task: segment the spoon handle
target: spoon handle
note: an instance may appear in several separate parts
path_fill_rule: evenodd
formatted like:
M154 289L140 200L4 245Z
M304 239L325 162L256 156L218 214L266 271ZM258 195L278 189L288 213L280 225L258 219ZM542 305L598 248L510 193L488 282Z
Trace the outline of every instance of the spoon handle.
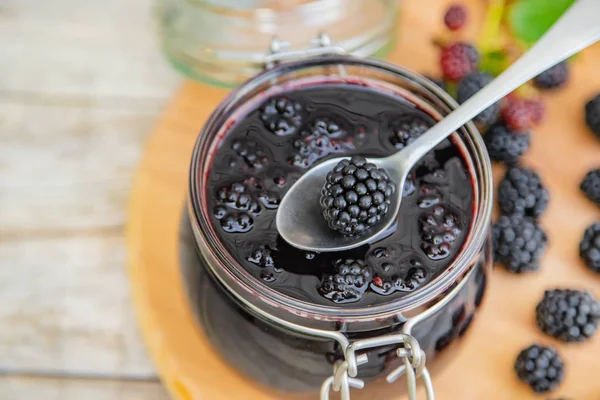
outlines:
M418 138L404 151L400 151L393 156L397 162L402 163L403 167L410 168L437 144L495 102L547 69L594 43L600 39L600 24L597 19L600 14L600 0L577 0L534 46L500 75L425 133Z

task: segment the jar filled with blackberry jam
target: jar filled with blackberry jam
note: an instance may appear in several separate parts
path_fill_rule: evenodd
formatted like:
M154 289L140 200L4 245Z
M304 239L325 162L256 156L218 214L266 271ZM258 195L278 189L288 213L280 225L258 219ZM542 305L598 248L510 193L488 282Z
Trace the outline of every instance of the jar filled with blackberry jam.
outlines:
M457 106L451 97L433 83L419 75L382 61L335 55L322 55L275 65L240 86L227 97L213 113L198 137L191 161L188 224L198 254L192 263L183 263L185 284L198 321L223 358L248 377L283 392L318 392L323 400L337 390L346 399L366 393L383 398L408 389L409 394L420 377L429 388L431 371L446 363L477 316L491 268L489 237L492 202L491 166L480 135L474 124L467 124L425 156L414 168L401 191L403 197L397 222L386 237L358 248L342 252L310 253L293 247L280 237L274 218L282 198L297 179L320 162L339 156L385 157L409 145L413 140ZM403 375L407 376L394 384L388 383Z

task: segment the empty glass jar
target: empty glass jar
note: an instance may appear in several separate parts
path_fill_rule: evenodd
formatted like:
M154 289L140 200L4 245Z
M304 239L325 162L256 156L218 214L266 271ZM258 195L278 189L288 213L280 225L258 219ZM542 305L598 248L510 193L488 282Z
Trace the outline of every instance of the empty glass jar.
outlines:
M349 53L361 56L382 56L392 47L397 17L397 0L157 0L157 11L161 42L167 57L176 68L188 77L218 85L233 86L255 75L264 67L266 52L270 48L272 39L276 37L292 49L303 49L322 32L326 32L333 41Z

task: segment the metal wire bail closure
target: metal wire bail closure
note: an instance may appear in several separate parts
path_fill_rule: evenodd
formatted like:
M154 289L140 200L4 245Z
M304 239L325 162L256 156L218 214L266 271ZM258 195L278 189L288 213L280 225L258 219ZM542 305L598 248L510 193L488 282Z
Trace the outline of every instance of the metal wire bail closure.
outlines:
M264 60L264 67L268 69L281 62L297 60L301 58L320 56L330 54L335 54L342 55L347 53L344 48L333 43L327 33L321 32L317 38L311 40L310 47L296 50L290 50L290 43L275 37L271 40L270 48Z
M320 400L329 400L330 392L340 392L342 400L350 400L350 388L363 389L364 381L357 379L358 367L368 361L367 353L363 353L357 356L356 352L362 350L395 344L401 345L396 351L397 356L403 360L404 364L400 366L389 374L386 379L390 384L405 374L407 380L409 400L417 400L416 393L417 379L421 377L425 386L427 400L434 400L434 395L431 377L426 367L426 355L415 338L407 334L393 334L369 339L359 340L347 346L344 350L344 360L336 362L333 369L333 375L323 382L320 393Z

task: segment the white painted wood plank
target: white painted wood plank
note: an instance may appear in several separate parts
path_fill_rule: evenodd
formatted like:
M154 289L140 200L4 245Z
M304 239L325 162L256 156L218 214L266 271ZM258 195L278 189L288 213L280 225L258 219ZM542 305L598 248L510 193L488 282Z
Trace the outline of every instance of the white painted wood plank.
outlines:
M21 377L0 377L0 400L120 400L168 400L169 398L164 388L157 382L106 381L97 381L66 379L31 378Z
M55 93L88 96L115 96L153 98L166 98L181 79L162 57L152 12L153 0L115 0L93 1L67 0L41 1L37 0L2 0L0 7L0 92Z
M140 338L133 312L125 268L125 248L122 233L100 235L29 240L8 240L0 241L0 348L0 371L48 371L67 374L74 372L80 374L101 375L154 376L154 371Z
M123 225L126 217L126 207L131 178L143 150L143 145L157 116L157 106L136 111L80 106L69 107L0 103L0 234L25 234L41 230L96 229Z

